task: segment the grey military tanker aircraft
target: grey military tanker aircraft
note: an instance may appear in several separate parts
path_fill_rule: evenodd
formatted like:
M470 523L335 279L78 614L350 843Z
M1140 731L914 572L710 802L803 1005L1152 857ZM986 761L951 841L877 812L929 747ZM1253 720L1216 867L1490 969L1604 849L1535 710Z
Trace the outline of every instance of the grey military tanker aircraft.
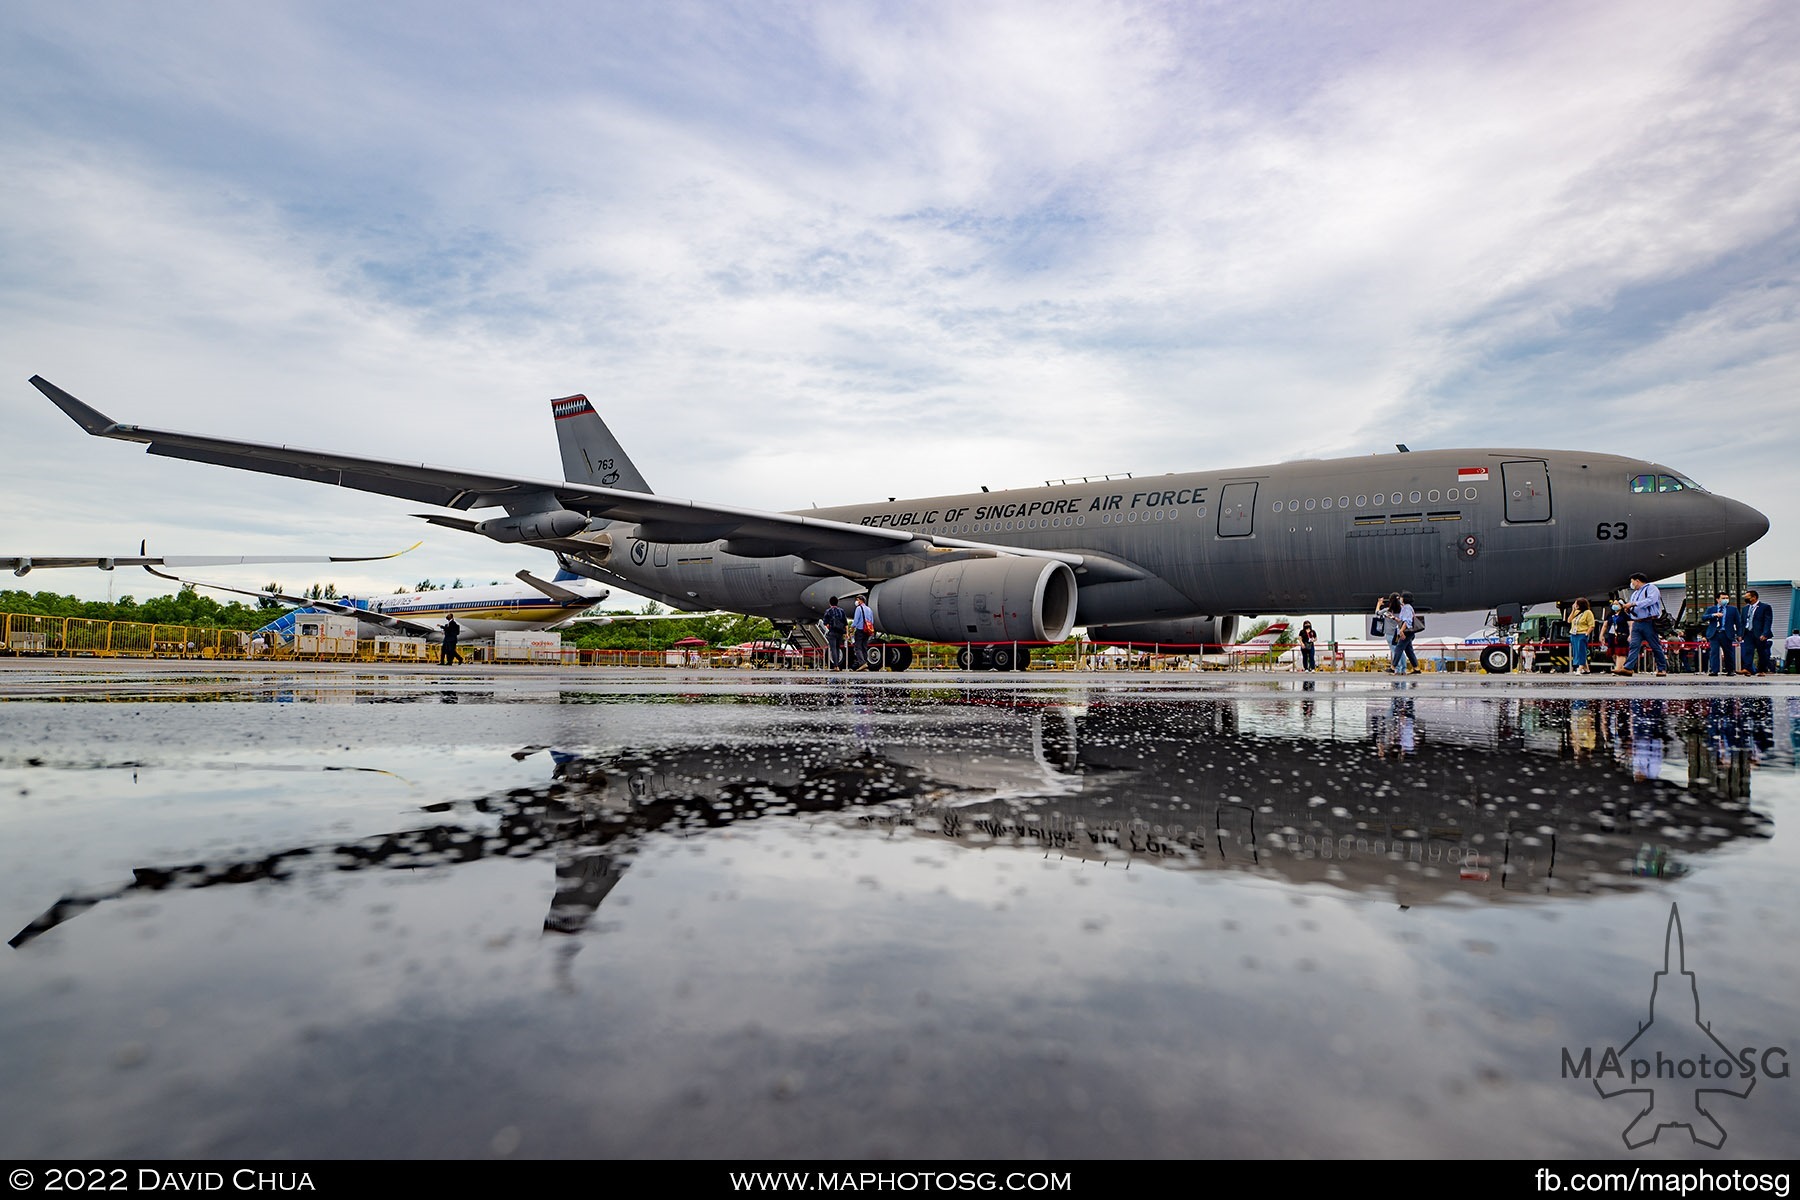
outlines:
M1213 648L1232 642L1238 617L1272 612L1368 612L1378 596L1404 588L1423 610L1480 610L1609 593L1636 570L1661 579L1716 560L1762 537L1769 521L1746 504L1712 493L1668 466L1612 454L1534 449L1446 449L1093 481L792 512L764 511L656 495L584 395L552 400L565 478L530 479L143 427L114 420L36 375L30 381L91 435L145 443L148 453L350 487L454 510L501 509L485 519L421 513L431 523L552 550L570 571L691 611L721 607L789 625L817 620L831 598L867 594L878 627L887 635L964 646L972 661L1004 669L1023 665L1030 645L1060 642L1080 623L1094 640ZM879 652L890 669L910 662L910 651L896 643Z

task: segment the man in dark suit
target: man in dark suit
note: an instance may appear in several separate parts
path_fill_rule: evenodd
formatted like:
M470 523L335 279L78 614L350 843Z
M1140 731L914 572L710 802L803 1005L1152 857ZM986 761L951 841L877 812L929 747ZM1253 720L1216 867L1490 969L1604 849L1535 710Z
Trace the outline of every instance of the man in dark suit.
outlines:
M463 660L457 647L461 627L452 615L441 630L443 638L440 655L440 665L461 664Z
M1718 676L1722 669L1726 675L1733 674L1736 663L1735 644L1740 635L1739 610L1730 603L1730 593L1722 591L1717 594L1715 604L1704 610L1703 615L1705 633L1708 644L1706 671L1709 676Z
M1758 591L1751 589L1744 593L1745 602L1740 611L1743 646L1738 674L1753 675L1772 672L1772 657L1773 617L1771 605L1760 601Z

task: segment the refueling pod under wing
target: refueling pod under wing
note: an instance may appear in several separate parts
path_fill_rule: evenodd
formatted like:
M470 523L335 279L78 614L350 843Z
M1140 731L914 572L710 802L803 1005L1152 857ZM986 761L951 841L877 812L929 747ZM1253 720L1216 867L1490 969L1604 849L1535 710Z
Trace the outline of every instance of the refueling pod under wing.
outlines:
M1088 629L1088 640L1097 644L1175 648L1198 647L1214 650L1235 641L1238 619L1235 615L1098 626Z

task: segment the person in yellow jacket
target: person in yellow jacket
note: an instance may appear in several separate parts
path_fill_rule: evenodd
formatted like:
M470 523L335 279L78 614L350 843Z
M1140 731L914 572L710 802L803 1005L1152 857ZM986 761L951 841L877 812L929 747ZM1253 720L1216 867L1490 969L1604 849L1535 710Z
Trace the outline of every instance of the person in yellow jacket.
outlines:
M1572 673L1589 674L1588 659L1589 642L1595 627L1595 618L1588 600L1584 597L1575 599L1570 624L1570 668Z

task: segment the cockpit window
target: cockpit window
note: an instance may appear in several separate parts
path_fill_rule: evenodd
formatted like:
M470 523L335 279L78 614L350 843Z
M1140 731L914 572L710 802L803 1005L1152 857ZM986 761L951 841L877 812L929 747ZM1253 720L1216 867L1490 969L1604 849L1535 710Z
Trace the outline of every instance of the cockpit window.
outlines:
M1658 475L1657 480L1657 492L1671 492L1685 490L1683 485L1676 477L1669 475Z
M1632 493L1649 493L1656 491L1656 476L1648 474L1633 476L1630 483Z

